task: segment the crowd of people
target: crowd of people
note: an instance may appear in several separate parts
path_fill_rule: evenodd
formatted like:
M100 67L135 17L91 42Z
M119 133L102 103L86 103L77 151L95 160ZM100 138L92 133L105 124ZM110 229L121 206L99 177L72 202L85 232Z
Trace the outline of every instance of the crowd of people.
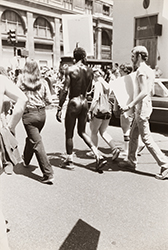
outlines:
M112 113L112 111L118 109L123 136L124 152L125 156L123 160L118 163L119 167L132 170L136 170L138 161L137 157L140 141L149 151L157 162L160 168L160 174L156 175L156 179L165 179L168 174L168 160L154 141L151 134L149 126L149 120L152 110L151 97L155 75L153 70L146 63L148 56L148 50L143 46L137 46L132 49L131 59L134 65L126 64L115 64L113 69L108 68L104 71L99 67L88 67L86 61L87 56L85 50L80 47L76 47L73 52L74 60L74 65L63 67L63 70L55 75L51 70L45 69L41 72L37 62L31 59L26 60L23 70L14 77L10 70L6 70L0 66L0 79L1 83L0 94L0 108L1 112L0 127L0 167L5 173L12 174L11 167L13 167L18 163L23 164L23 167L28 167L34 153L36 157L43 176L40 179L41 183L52 184L54 179L54 172L47 156L43 142L41 132L45 124L46 116L45 106L52 104L52 95L55 91L54 86L58 85L58 93L59 103L56 113L56 118L58 122L62 122L62 109L65 102L68 99L65 117L65 146L67 156L61 167L70 169L74 169L73 148L73 138L75 125L77 120L77 133L90 149L86 156L90 157L94 157L96 161L95 168L96 172L101 172L107 161L98 149L98 138L99 134L109 146L111 150L111 162L119 158L121 151L116 145L114 140L107 130ZM136 69L134 99L124 107L119 106L118 100L113 91L112 84L114 80L129 74ZM27 135L25 139L25 143L22 158L18 149L18 145L15 135L15 128L21 118ZM4 227L0 232L0 240L3 244L7 244L4 234ZM90 137L86 132L86 125L88 121L90 124ZM9 151L7 145L14 145L15 150ZM130 117L126 114L130 109L134 110ZM4 221L3 216L0 215L0 219Z
M111 157L112 161L116 160L120 155L124 156L125 161L129 160L129 151L133 144L130 140L130 135L132 136L133 125L137 117L136 110L138 109L138 115L142 118L139 113L142 112L143 105L149 106L151 94L150 92L156 69L149 71L153 78L151 81L147 80L146 86L150 81L149 86L140 91L142 79L138 80L138 75L136 78L137 83L136 94L137 104L135 101L130 104L134 111L131 115L127 115L124 109L120 106L111 86L114 80L127 75L138 69L140 64L132 58L133 64L127 63L120 64L114 63L113 68L108 67L104 68L97 66L91 67L87 65L87 55L83 48L77 47L74 51L74 60L71 66L66 65L60 68L59 72L55 72L54 70L47 67L40 68L35 60L27 59L24 68L12 74L11 68L5 69L0 66L0 74L15 83L25 94L28 100L22 116L23 125L27 134L25 141L25 147L22 156L23 165L28 166L34 154L35 154L41 170L43 174L42 182L47 183L53 182L53 171L46 154L42 140L41 132L45 124L46 117L45 106L52 104L52 95L57 93L59 103L56 115L56 119L61 123L62 108L66 99L68 102L65 118L65 133L66 137L65 144L67 159L63 162L62 167L74 168L73 159L73 142L74 128L77 120L78 122L77 129L79 135L91 150L87 154L88 157L94 157L96 160L96 170L99 171L107 162L99 150L98 144L99 134L109 146L111 150ZM116 111L120 119L120 124L123 134L123 150L116 146L115 142L112 137L107 131L112 114L116 114ZM146 137L139 132L137 145L135 151L136 156L146 146L160 165L161 160L153 153L154 149L149 149L149 141L145 138L149 136L149 130ZM8 120L13 110L15 103L9 99L4 102L1 114L1 120L3 120L3 126L9 126ZM3 153L3 168L6 173L11 173L11 160L7 153ZM105 113L97 112L97 107L103 97L108 103L108 109ZM136 53L147 55L142 59L144 65L149 54L144 46L138 46L143 50ZM90 125L90 136L85 132L87 121ZM145 80L149 78L145 68L144 76ZM150 118L151 106L150 110L146 116L146 120ZM131 160L132 164L136 165L135 161ZM160 155L160 151L157 151L157 155ZM0 143L3 145L2 138ZM141 128L136 129L141 131Z

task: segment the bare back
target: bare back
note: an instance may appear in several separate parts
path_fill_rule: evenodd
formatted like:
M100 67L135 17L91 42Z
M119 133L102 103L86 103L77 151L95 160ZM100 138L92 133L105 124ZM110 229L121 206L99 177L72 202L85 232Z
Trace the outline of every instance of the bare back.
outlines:
M79 64L77 64L70 67L69 70L70 83L69 90L70 90L69 94L69 98L72 99L73 97L77 97L81 95L86 96L86 93L88 89L91 85L93 77L93 74L92 69L81 63Z

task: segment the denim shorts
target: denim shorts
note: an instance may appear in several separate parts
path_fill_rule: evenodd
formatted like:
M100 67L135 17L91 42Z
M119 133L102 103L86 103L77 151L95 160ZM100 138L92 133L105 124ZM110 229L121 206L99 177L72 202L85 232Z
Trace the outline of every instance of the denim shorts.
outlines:
M111 118L111 113L103 113L99 112L93 116L97 117L96 118L104 120L107 120Z

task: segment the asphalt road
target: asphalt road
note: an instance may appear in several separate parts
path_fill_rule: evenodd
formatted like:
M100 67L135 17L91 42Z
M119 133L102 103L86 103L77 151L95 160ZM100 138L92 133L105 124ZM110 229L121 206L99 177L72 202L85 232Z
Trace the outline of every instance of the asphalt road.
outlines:
M1 174L0 179L1 196L3 212L8 223L8 229L10 230L8 234L9 243L12 250L128 250L168 250L168 180L161 181L154 178L155 174L159 172L159 168L155 161L145 148L142 153L139 159L139 164L136 172L123 171L118 168L117 162L112 163L109 148L100 137L99 143L100 149L107 158L108 162L103 174L94 172L95 160L86 158L86 152L90 150L77 135L75 129L74 142L74 150L75 154L74 159L76 166L72 171L61 169L60 165L65 156L64 135L64 128L63 123L58 123L55 119L55 109L47 110L47 120L42 135L46 150L54 170L55 176L54 185L41 184L38 177L42 176L35 157L33 159L29 168L25 169L20 165L16 166L12 175ZM153 137L163 151L168 155L168 137L160 131L160 133L153 132ZM121 128L109 126L108 130L115 140L117 145L122 147L123 143ZM19 142L21 153L23 149L25 137L25 132L21 121L16 129L16 136ZM88 123L87 130L90 134Z

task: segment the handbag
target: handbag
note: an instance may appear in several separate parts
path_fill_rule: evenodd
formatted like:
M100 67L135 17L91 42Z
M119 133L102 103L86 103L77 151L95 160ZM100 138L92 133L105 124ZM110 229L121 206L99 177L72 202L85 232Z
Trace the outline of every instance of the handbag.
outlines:
M112 109L111 105L109 101L108 95L107 94L103 92L104 93L100 93L99 98L93 110L92 109L93 114L96 118L103 119L109 119L111 117L111 113Z
M9 159L13 164L14 165L15 165L22 161L18 147L18 143L15 137L9 130L8 128L4 127L2 127L1 130L0 134L1 138L1 146L2 148L2 144L3 142L3 146L5 150L5 153L7 153Z

